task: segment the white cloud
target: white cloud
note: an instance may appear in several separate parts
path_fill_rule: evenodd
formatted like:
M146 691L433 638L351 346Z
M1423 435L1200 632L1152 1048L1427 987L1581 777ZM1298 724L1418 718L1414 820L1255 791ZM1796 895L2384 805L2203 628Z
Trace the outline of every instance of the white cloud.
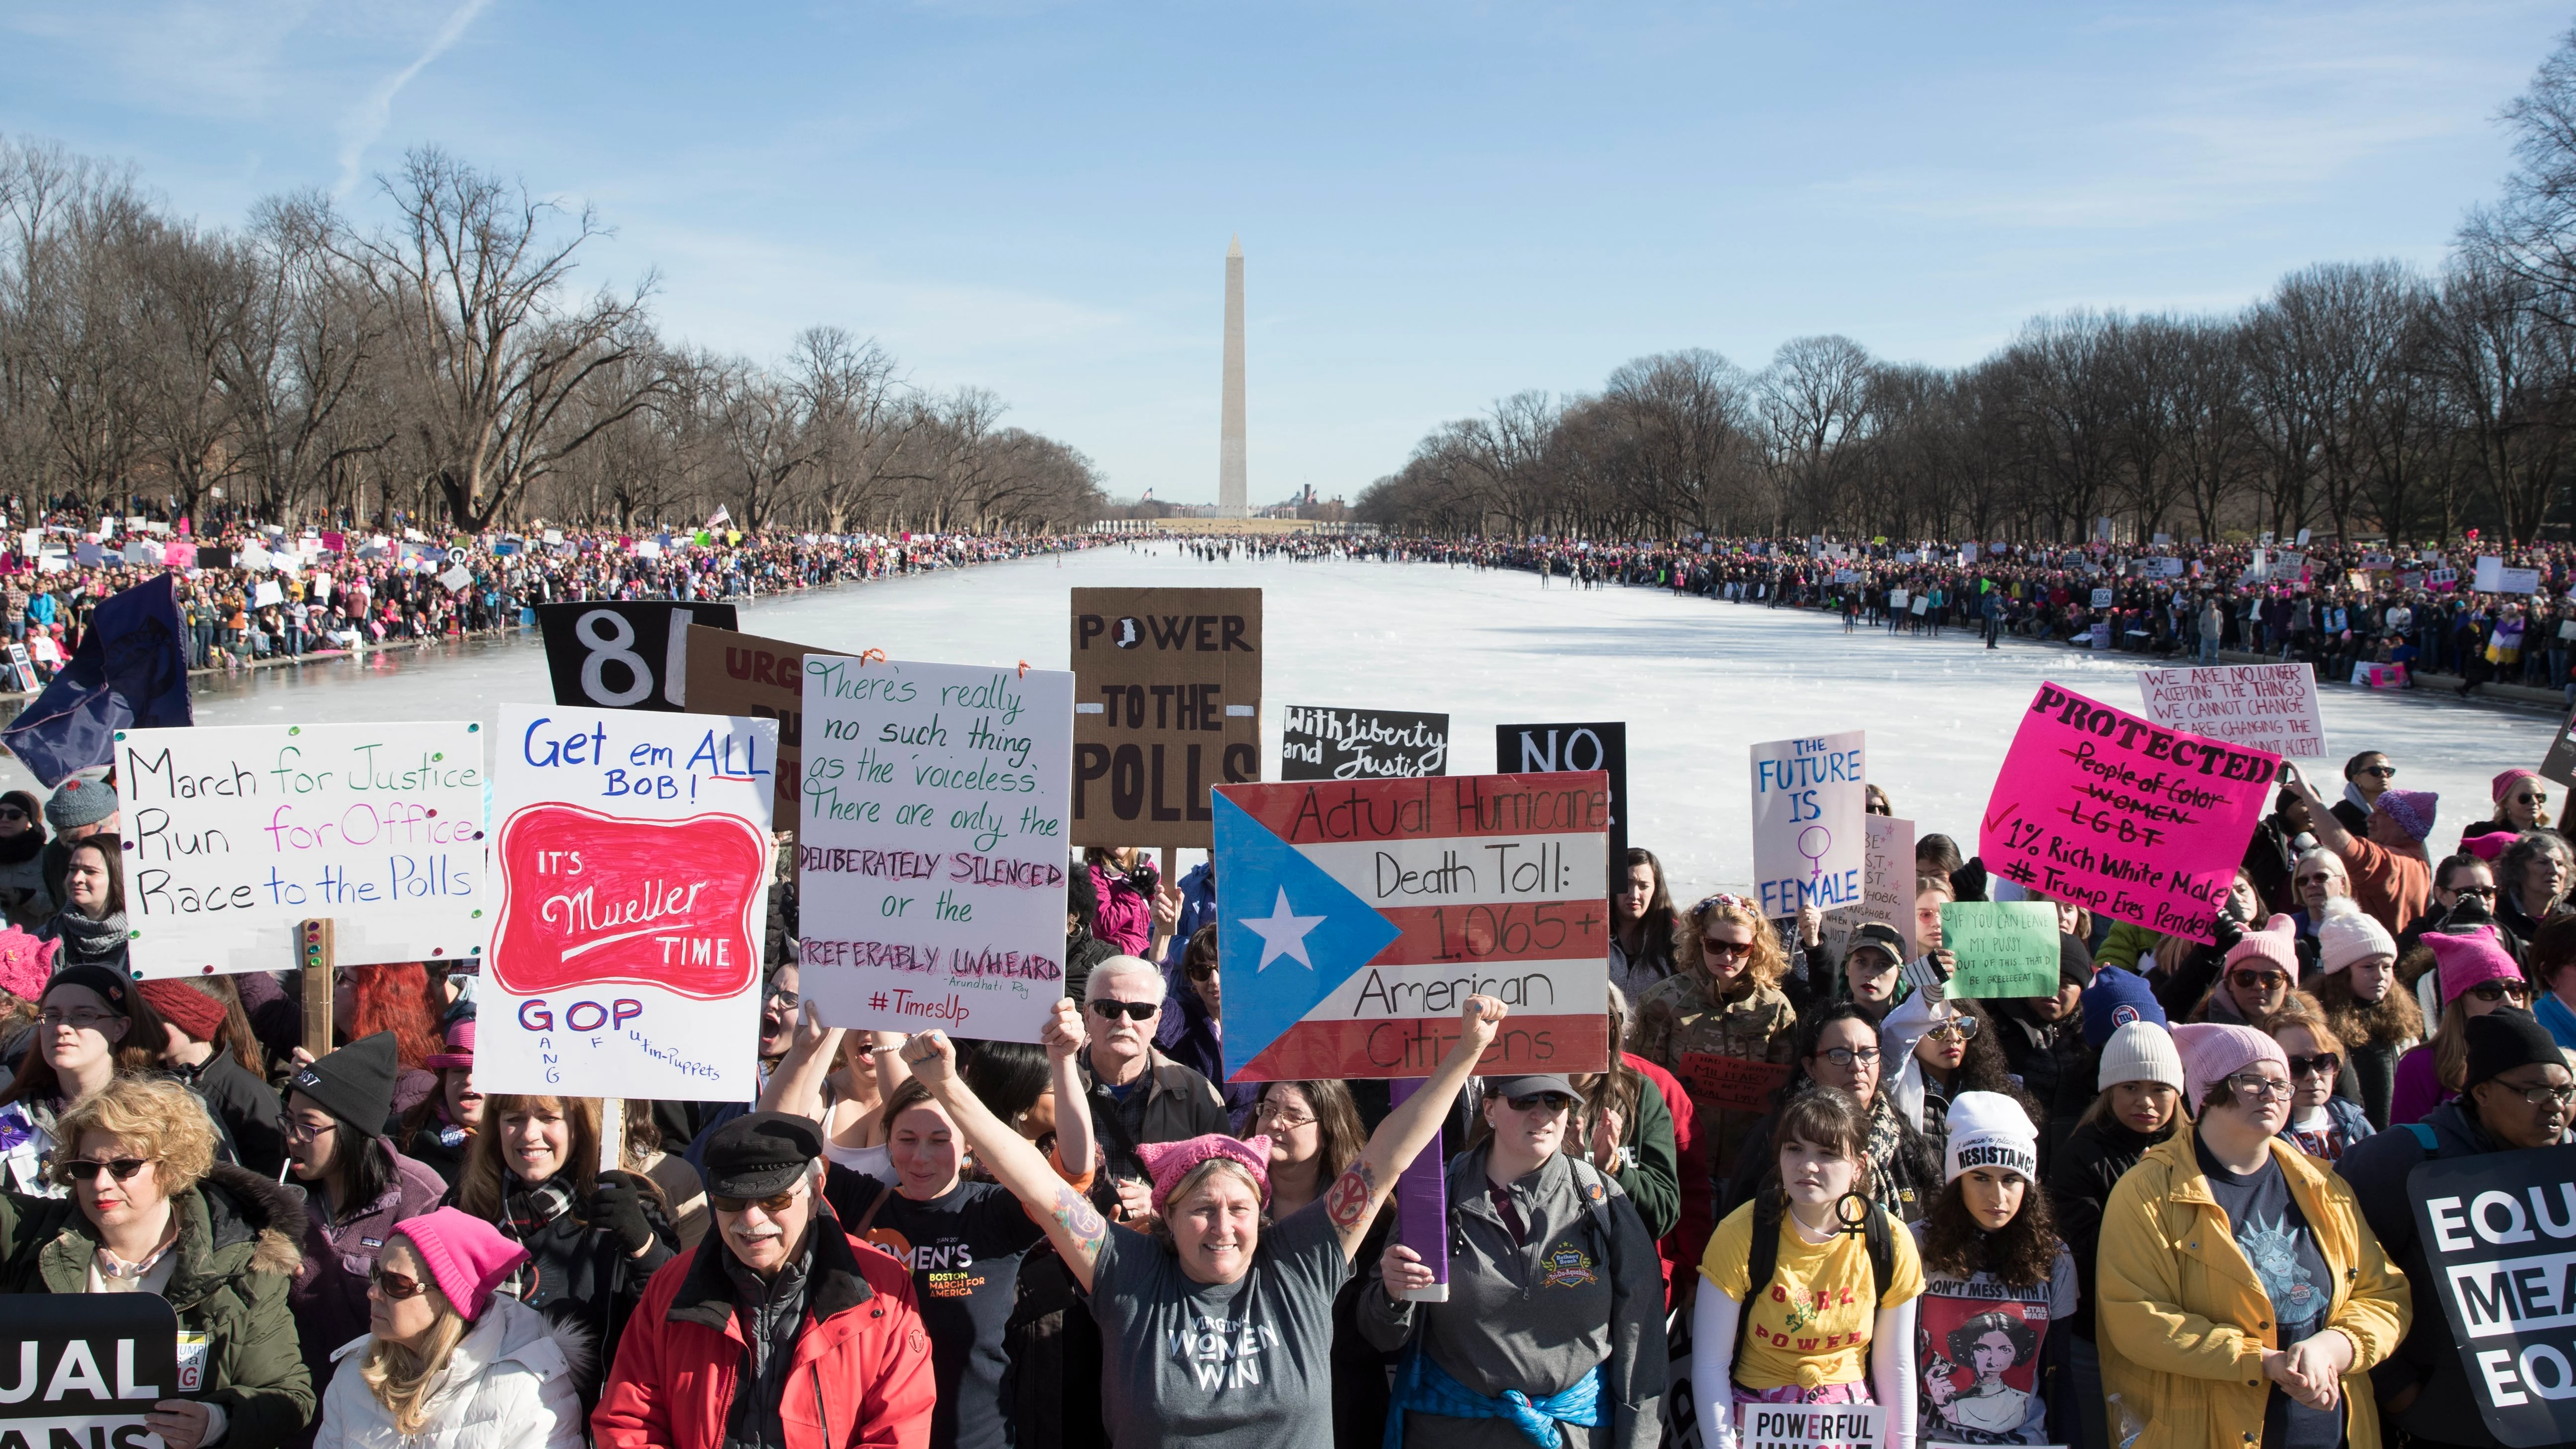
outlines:
M492 0L462 0L428 44L409 64L378 82L341 122L340 174L336 193L345 198L354 190L360 178L365 151L389 126L393 100L406 85L459 40L476 17L489 6Z

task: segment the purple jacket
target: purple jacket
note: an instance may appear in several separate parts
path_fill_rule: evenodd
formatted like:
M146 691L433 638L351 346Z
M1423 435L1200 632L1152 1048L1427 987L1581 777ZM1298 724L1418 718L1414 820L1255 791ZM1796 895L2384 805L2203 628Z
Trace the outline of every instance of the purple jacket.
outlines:
M369 1331L368 1276L396 1223L434 1211L448 1189L436 1171L395 1151L390 1139L378 1139L393 1156L395 1182L371 1204L355 1205L336 1222L330 1221L326 1194L318 1184L305 1185L306 1228L302 1244L303 1263L289 1292L303 1358L319 1384L329 1381L332 1351Z

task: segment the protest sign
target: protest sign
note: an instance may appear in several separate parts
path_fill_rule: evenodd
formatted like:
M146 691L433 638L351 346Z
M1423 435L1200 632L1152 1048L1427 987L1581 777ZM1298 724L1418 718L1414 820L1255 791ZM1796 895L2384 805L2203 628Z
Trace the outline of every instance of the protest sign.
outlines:
M2540 588L2540 570L2527 568L2507 568L2500 556L2481 556L2476 561L2472 584L2473 591L2519 596L2537 593Z
M0 1449L161 1449L162 1441L144 1422L158 1401L192 1396L200 1392L210 1344L204 1332L181 1333L168 1300L150 1292L59 1294L29 1301L10 1315L14 1327L0 1331Z
M1706 1052L1682 1052L1677 1076L1688 1090L1694 1102L1757 1113L1769 1110L1773 1093L1791 1073L1790 1063L1747 1059Z
M2404 689L2408 687L2407 666L2401 663L2382 664L2356 663L2352 681L2354 685L2378 689Z
M2310 663L2276 663L2272 664L2140 669L2136 675L2147 715L2164 728L2191 732L2293 758L2323 758L2326 748L2315 678Z
M2576 789L2576 712L2571 712L2555 733L2551 744L2538 768L2538 774Z
M473 722L133 728L114 735L121 803L130 966L145 978L283 969L292 959L298 922L332 919L338 965L474 958L485 940L484 732Z
M1886 1409L1873 1404L1780 1404L1751 1402L1737 1404L1739 1449L1884 1449Z
M798 847L802 992L830 1026L911 1032L934 1026L975 1039L1034 1042L1065 987L1063 964L1074 676L1069 672L879 661L809 653L805 658L803 715L814 728L805 748Z
M501 707L493 797L493 861L499 880L483 985L475 1082L484 1091L746 1102L757 1092L757 1023L768 888L775 857L769 834L778 724L753 718L508 704Z
M685 709L686 625L725 630L736 628L736 610L733 604L676 602L665 600L544 604L535 607L556 703L564 705L673 712Z
M1217 788L1214 863L1223 887L1218 920L1228 1081L1426 1076L1458 1033L1458 1011L1471 993L1492 995L1513 1009L1479 1071L1600 1071L1607 1060L1606 838L1611 814L1608 777L1589 771L1390 781L1237 785Z
M1950 998L2001 999L2053 996L2059 988L2060 937L2055 906L2046 902L1945 902L1941 908L1943 946L1951 952L1956 965L1946 993Z
M1910 596L1909 591L1904 589L1896 589L1891 591L1888 600L1888 606L1891 611L1904 609L1908 604Z
M1626 821L1629 815L1625 766L1625 722L1552 724L1506 724L1497 726L1497 771L1504 774L1599 770L1608 776L1611 817L1608 842L1608 861L1624 861L1628 845Z
M1427 777L1446 775L1449 722L1448 715L1288 705L1282 715L1282 764L1279 779L1290 781Z
M686 630L685 698L691 712L773 719L780 725L773 820L779 830L794 829L799 817L802 729L803 659L812 651L806 646L725 629L692 627Z
M2042 684L2021 721L1980 821L1978 852L1991 871L2028 888L2155 931L2205 941L2256 824L2269 808L2281 760L2276 754L2168 729L2052 684Z
M2576 1150L2562 1146L2424 1161L2412 1170L2407 1186L2427 1273L2414 1287L2419 1315L2428 1296L2438 1299L2481 1420L2494 1438L2517 1449L2576 1442L2576 1244Z
M1864 820L1866 815L1864 731L1753 744L1750 754L1756 888L1762 914L1772 919L1791 917L1808 904L1826 910L1857 906L1862 901L1865 858Z
M2104 609L2112 606L2114 599L2114 590L2107 587L2100 587L2092 590L2090 596L2090 607L2097 609Z
M1260 779L1262 597L1260 589L1080 588L1071 590L1071 655L1075 680L1072 845L1208 846L1211 842L1211 786Z

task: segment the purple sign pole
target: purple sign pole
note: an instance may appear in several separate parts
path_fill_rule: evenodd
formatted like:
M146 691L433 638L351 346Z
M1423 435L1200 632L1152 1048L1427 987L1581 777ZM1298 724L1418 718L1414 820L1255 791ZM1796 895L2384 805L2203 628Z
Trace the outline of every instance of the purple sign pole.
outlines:
M1449 1277L1445 1191L1445 1131L1435 1136L1432 1142L1401 1175L1396 1192L1401 1242L1415 1250L1432 1270L1435 1279L1429 1287L1401 1295L1411 1301L1447 1302ZM1390 1082L1390 1104L1401 1105L1423 1085L1425 1079L1398 1079Z

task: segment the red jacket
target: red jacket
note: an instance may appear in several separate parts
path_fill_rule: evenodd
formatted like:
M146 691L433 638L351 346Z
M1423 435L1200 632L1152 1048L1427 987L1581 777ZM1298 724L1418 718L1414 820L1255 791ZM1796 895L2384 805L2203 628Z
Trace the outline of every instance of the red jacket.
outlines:
M936 1391L929 1341L920 1319L910 1272L893 1257L850 1238L828 1217L817 1218L806 1314L780 1406L789 1449L927 1449ZM626 1329L591 1422L597 1449L720 1449L747 1345L738 1326L721 1238L712 1232L698 1247L670 1261L654 1275Z

